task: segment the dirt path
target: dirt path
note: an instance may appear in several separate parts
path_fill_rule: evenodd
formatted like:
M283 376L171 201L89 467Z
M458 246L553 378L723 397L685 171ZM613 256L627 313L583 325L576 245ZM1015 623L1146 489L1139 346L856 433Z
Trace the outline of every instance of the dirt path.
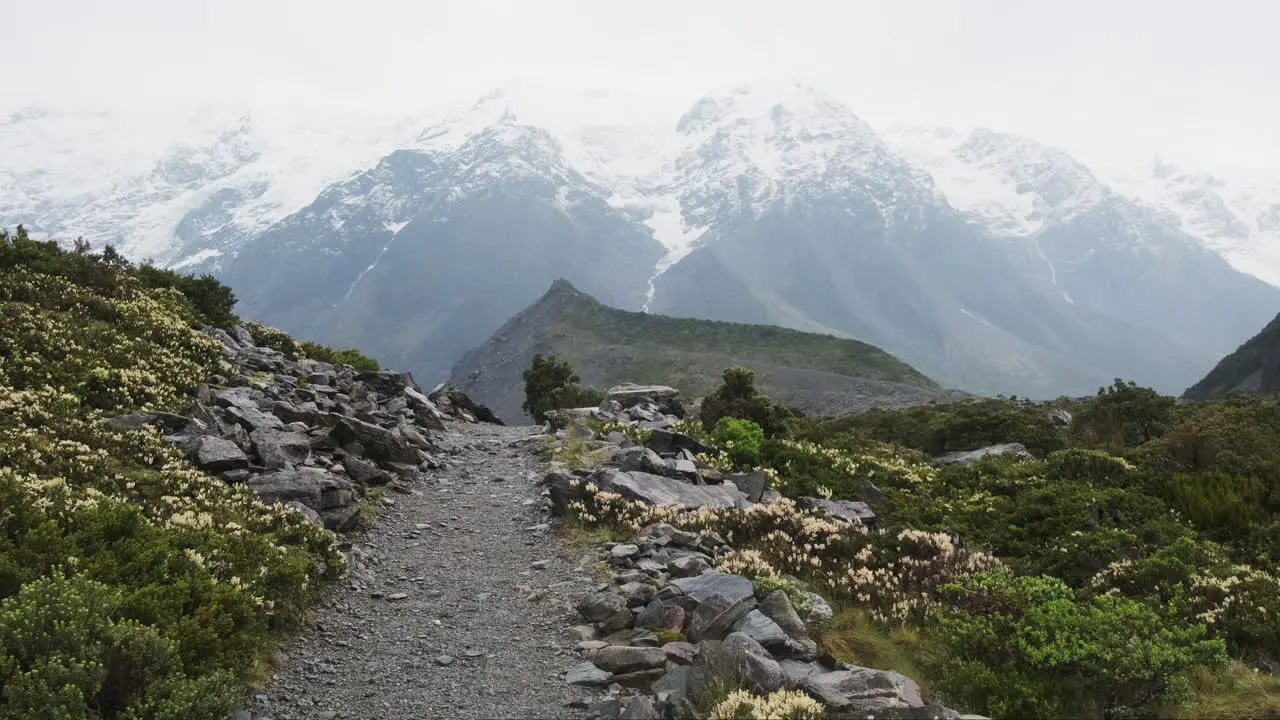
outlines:
M249 699L252 720L385 720L431 718L553 718L582 716L567 704L589 694L562 681L560 673L577 662L563 629L574 623L572 604L597 582L569 548L546 528L537 481L545 469L527 442L536 429L453 424L437 440L450 451L447 470L435 472L433 482L416 486L414 495L390 494L395 507L385 508L374 530L353 539L355 558L364 560L315 613L315 623L286 649L283 666L264 690Z

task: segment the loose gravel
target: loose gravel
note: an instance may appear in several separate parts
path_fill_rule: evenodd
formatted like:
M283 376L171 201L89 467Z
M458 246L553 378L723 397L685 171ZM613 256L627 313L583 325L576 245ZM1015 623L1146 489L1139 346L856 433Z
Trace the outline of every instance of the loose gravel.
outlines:
M271 682L251 698L241 720L380 720L440 718L578 718L590 692L566 683L561 673L579 662L565 629L576 622L572 605L598 582L589 567L590 557L581 558L551 531L536 482L547 469L534 453L536 429L453 423L435 439L446 449L447 468L414 487L411 495L391 493L374 528L352 539L353 573L318 608L313 620L285 650Z

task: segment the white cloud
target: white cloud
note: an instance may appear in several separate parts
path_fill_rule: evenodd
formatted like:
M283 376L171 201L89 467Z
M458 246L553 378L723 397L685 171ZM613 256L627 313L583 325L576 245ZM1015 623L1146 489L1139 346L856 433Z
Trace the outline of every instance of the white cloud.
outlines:
M4 105L132 103L144 106L201 102L328 106L377 115L430 114L469 102L489 88L517 80L564 90L599 88L630 93L635 99L624 113L670 123L701 92L764 79L797 78L825 87L872 123L984 125L1060 144L1090 160L1155 153L1212 167L1273 169L1280 157L1280 97L1273 91L1280 74L1280 45L1268 34L1280 24L1280 6L1263 0L1214 3L1143 0L1054 3L1007 0L852 2L845 0L646 0L642 1L532 0L441 2L406 0L124 0L108 3L91 0L0 0L0 25L9 29L0 74Z

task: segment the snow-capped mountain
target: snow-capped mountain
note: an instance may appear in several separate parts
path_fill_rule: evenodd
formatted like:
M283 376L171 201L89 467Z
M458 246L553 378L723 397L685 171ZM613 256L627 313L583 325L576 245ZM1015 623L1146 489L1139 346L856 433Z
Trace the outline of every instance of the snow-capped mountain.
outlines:
M614 307L716 319L768 323L855 337L883 347L943 382L971 390L1039 395L1089 392L1119 375L1178 392L1276 312L1280 291L1237 271L1221 260L1278 224L1264 202L1251 212L1250 239L1228 249L1229 222L1206 240L1208 206L1176 172L1136 188L1034 140L988 131L874 130L847 106L811 86L741 88L700 97L662 123L641 124L597 95L560 102L517 91L490 94L464 110L414 124L346 123L343 132L281 133L298 121L266 123L259 115L202 118L201 130L176 143L150 139L111 162L89 162L101 179L63 184L76 159L42 173L28 169L54 144L31 129L56 136L46 118L16 117L0 128L0 147L24 149L16 170L0 171L0 224L21 221L61 234L120 238L127 255L148 255L185 268L216 271L236 289L244 313L323 342L357 346L433 380L560 276ZM1237 216L1243 195L1222 195Z
M1164 203L1158 204L1123 192L1067 153L1026 138L981 129L966 133L944 130L905 129L888 134L891 146L931 173L950 200L965 215L993 235L1017 241L1027 251L1025 261L1028 272L1038 272L1067 301L1148 329L1190 346L1231 347L1263 321L1268 303L1274 302L1274 290L1255 278L1240 275L1202 238L1188 232L1206 229L1203 223L1193 228Z
M1227 179L1202 171L1191 171L1158 159L1126 167L1108 167L1101 170L1123 194L1139 199L1168 214L1182 229L1228 260L1233 266L1280 287L1280 178L1263 179L1242 177Z
M389 121L309 112L220 107L195 110L90 112L66 110L31 110L0 121L0 155L7 159L0 169L0 227L24 223L33 233L67 241L82 235L96 247L112 243L128 257L186 269L217 269L222 255L313 200L327 185L370 165L412 139L422 120Z

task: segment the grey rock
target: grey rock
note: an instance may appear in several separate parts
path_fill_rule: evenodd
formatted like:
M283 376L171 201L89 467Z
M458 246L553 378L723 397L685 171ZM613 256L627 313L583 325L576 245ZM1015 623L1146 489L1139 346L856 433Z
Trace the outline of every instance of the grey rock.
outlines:
M277 429L262 428L250 432L250 441L262 464L269 469L280 469L303 463L311 455L311 439L305 434Z
M673 578L685 578L698 576L710 567L710 563L705 559L695 555L689 555L676 558L668 564L668 571Z
M351 455L345 455L340 462L350 478L357 483L364 485L385 485L395 479L394 475L386 470L381 468L371 461Z
M913 680L893 671L885 671L846 665L844 669L828 672L815 672L804 678L801 687L807 692L817 698L832 711L839 713L875 714L910 709L920 709L925 707L918 685Z
M771 480L769 475L761 470L745 473L733 473L725 476L725 481L732 483L746 495L747 499L754 503L759 503L765 491L769 489Z
M635 624L636 627L654 630L662 629L666 626L664 621L666 608L661 601L655 598L647 603L643 609L636 615Z
M324 470L304 467L261 475L250 479L246 484L265 502L287 503L295 500L319 512L354 503L355 498L354 487L350 482Z
M989 455L1012 455L1029 458L1033 456L1021 443L1007 443L983 447L975 450L949 453L935 459L935 463L941 465L958 463L967 465Z
M619 646L610 646L596 651L591 660L597 667L612 673L625 673L661 667L666 663L666 655L661 648L651 647Z
M666 653L668 660L679 665L692 665L699 651L698 646L687 642L671 642L662 646L662 650Z
M665 475L669 470L667 463L655 452L645 447L639 446L617 451L612 460L622 471L639 471L659 475Z
M341 447L353 442L357 443L364 448L366 455L373 460L416 465L419 461L416 451L404 437L389 429L350 417L346 417L339 420L333 431L334 438Z
M651 698L647 695L631 695L622 699L622 708L619 716L620 720L658 720L660 716Z
M828 603L817 593L809 592L810 608L808 613L804 618L806 623L817 625L822 625L832 620L834 616L834 612Z
M623 559L632 557L638 554L640 549L637 545L629 543L621 543L610 549L610 554L613 559Z
M752 581L742 576L713 571L709 571L695 577L677 579L671 582L695 601L700 603L715 595L723 596L734 601L743 600L753 597L754 593Z
M585 662L571 668L566 672L565 681L571 685L594 686L607 686L612 680L614 674L599 668L591 662Z
M251 432L262 429L281 429L285 425L280 419L273 415L253 407L243 407L233 406L225 409L234 422L247 431Z
M728 677L755 693L765 695L783 689L785 682L785 677L777 661L757 642L743 633L732 633L722 642L704 651L705 661L714 675Z
M674 506L682 508L698 508L702 507L723 508L745 507L750 504L745 495L732 486L725 485L713 486L692 485L679 480L641 472L625 472L607 469L594 474L592 479L601 489L621 494L625 499L645 502L653 505Z
M639 628L619 630L601 639L605 645L611 645L645 647L658 647L659 643L655 633L651 630Z
M788 656L809 659L816 657L817 645L808 635L806 626L795 610L787 594L781 590L774 590L758 605L758 611L774 622L785 634L789 641L785 646L783 654ZM769 647L768 643L761 641L764 646Z
M874 525L876 515L866 503L848 500L835 500L812 497L802 497L797 502L797 507L818 512L831 518L859 525Z
M757 602L753 596L741 597L732 597L714 593L697 604L687 622L687 634L690 640L697 642L705 640L718 640L727 636L743 617L755 609Z
M789 648L790 638L777 623L764 614L757 608L745 614L733 627L733 631L747 635L773 654L786 654Z
M576 608L580 615L589 622L596 623L602 622L620 611L626 611L626 602L623 597L615 593L605 593L593 594L579 602Z
M300 512L304 515L312 522L317 525L324 526L325 522L318 512L310 507L296 500L292 500L284 504Z
M198 468L210 473L218 473L227 471L248 468L249 460L245 453L234 443L226 439L214 436L203 436L193 440L189 455Z
M610 388L605 394L601 409L615 402L624 410L643 404L653 404L660 413L681 418L685 417L685 411L679 400L679 391L670 387L653 385L647 386L626 383Z
M696 455L708 452L708 448L691 436L665 429L654 429L645 445L659 454L671 453L686 450Z
M646 605L649 601L654 599L658 592L656 587L650 584L641 582L629 582L619 587L618 592L626 598L628 607L638 607Z

